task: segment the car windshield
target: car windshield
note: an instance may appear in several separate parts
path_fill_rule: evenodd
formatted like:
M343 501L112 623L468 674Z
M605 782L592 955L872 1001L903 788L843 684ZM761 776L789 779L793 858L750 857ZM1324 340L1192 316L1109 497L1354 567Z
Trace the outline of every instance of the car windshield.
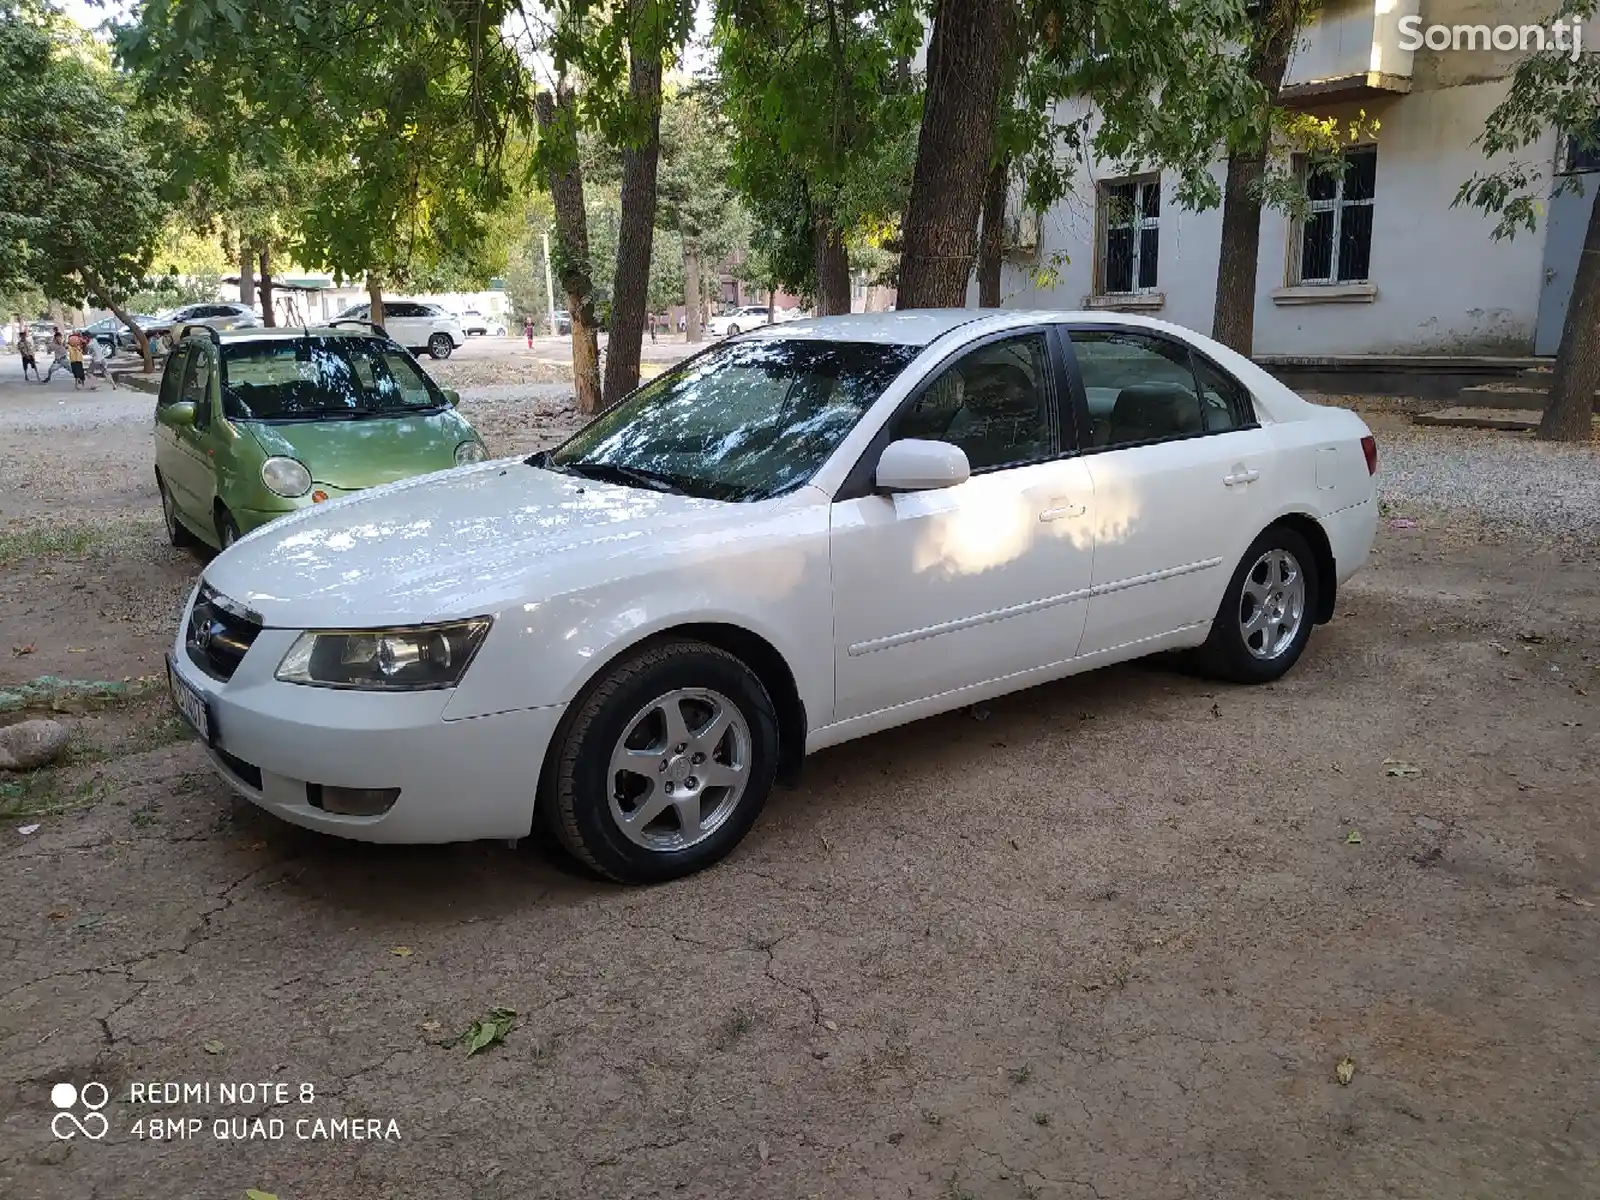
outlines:
M222 394L226 415L235 420L298 421L397 415L446 406L445 396L403 351L378 339L310 336L289 339L225 344L222 349Z
M920 347L889 344L762 339L723 346L695 358L630 394L553 452L534 456L529 463L571 473L724 500L749 501L785 494L809 480L892 381L920 353Z

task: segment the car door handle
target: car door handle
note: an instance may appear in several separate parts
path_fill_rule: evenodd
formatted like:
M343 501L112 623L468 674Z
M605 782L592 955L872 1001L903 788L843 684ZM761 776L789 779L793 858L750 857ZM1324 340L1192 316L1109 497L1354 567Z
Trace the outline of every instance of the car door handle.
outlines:
M1048 522L1060 519L1076 518L1082 516L1086 513L1086 506L1082 504L1075 504L1069 503L1048 508L1042 511L1040 515L1041 522Z
M1231 487L1251 483L1259 478L1260 472L1254 469L1238 469L1223 478L1224 485Z

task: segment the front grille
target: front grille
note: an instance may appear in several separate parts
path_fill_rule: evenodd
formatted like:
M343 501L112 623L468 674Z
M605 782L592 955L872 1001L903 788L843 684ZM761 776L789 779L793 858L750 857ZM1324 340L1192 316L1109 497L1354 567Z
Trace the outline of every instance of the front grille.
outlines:
M210 677L222 681L229 680L262 627L260 621L241 607L223 597L207 584L203 583L190 616L185 639L185 648L191 662Z

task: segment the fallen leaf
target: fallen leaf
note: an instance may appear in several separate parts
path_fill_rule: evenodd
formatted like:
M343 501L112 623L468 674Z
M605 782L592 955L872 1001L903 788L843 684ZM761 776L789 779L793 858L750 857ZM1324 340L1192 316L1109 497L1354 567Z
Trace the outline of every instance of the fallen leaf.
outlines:
M409 946L394 946L390 952L393 956L404 958L412 956L413 951Z
M67 652L72 653L84 654L90 652L90 648L84 647L67 647Z
M220 1055L225 1051L226 1047L222 1041L215 1039L210 1039L203 1043L202 1048L205 1053L212 1055Z
M29 643L13 645L12 650L13 656L20 657L35 653L37 644Z
M1019 839L1015 838L1010 838L1010 844L1014 850L1020 851L1021 847Z
M1556 898L1576 905L1585 908L1592 909L1596 907L1595 903L1565 891L1556 891Z
M763 1139L758 1142L758 1153L762 1163L766 1163L769 1158L769 1147L767 1141Z
M265 1192L252 1188L248 1188L245 1192L246 1200L279 1200L275 1194Z
M28 836L38 831L42 826L37 823L31 824L18 827L19 834L23 836Z
M1335 1073L1338 1083L1342 1086L1348 1086L1351 1082L1355 1073L1355 1064L1352 1058L1346 1054L1337 1064Z
M51 919L58 920L67 918L70 914L68 910L58 910L49 911L48 916Z
M827 1030L831 1032L837 1032L838 1026L836 1022L830 1019L824 1019L822 1023Z
M1362 844L1364 839L1359 830L1353 829L1349 831L1345 841L1347 844L1356 845Z
M105 918L103 914L87 914L73 922L73 928L78 929L91 929L97 927L102 924Z
M1392 758L1383 760L1384 775L1388 777L1399 778L1416 778L1423 774L1423 768L1407 762Z
M1527 643L1534 644L1544 643L1547 639L1544 635L1532 632L1525 632L1520 635L1521 640Z
M467 1056L470 1057L502 1041L513 1026L517 1013L511 1009L494 1007L486 1017L473 1022L461 1037L467 1044Z

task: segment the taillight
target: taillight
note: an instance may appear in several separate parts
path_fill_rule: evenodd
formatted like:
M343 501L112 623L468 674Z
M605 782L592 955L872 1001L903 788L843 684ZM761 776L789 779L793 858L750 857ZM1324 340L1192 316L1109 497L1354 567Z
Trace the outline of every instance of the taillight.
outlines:
M1361 446L1364 454L1369 475L1375 475L1377 468L1377 449L1375 437L1370 434L1361 438Z

